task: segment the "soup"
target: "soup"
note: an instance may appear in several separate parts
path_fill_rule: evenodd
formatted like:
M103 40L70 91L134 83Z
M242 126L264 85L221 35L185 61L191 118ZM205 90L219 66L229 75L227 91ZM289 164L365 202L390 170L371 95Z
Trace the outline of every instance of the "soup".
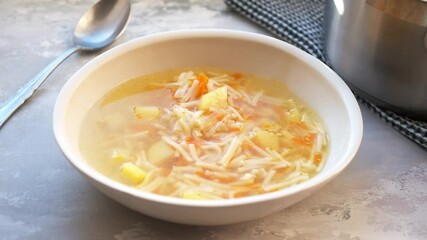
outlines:
M82 125L80 144L81 152L89 164L103 174L117 181L144 191L179 198L205 200L237 198L276 191L305 181L317 174L324 165L328 147L327 135L319 117L292 94L283 83L274 80L264 79L257 76L216 69L194 69L182 71L178 70L161 72L126 81L109 92L90 109Z

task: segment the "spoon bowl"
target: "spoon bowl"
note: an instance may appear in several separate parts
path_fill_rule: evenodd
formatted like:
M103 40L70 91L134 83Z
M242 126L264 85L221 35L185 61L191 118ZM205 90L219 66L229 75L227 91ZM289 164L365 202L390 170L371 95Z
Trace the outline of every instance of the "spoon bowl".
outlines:
M78 22L74 31L74 38L73 38L75 45L79 46L83 49L88 50L97 50L105 47L111 44L124 30L128 22L130 14L130 2L127 0L102 0L94 5L91 9L88 10Z

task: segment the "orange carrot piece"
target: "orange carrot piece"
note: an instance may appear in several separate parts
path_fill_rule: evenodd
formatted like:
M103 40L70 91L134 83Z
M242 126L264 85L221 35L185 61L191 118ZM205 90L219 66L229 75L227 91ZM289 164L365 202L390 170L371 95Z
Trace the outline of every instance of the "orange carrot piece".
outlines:
M202 169L204 170L198 170L194 173L198 176L204 178L208 180L214 180L214 178L211 178L213 177L206 174L206 170Z
M188 165L188 162L184 160L181 158L176 158L174 159L173 160L173 165L176 166L184 166Z
M296 137L292 139L295 142L301 145L308 146L312 145L317 135L317 134L312 133L304 137Z
M245 197L249 195L247 192L238 192L234 194L234 198L240 198Z
M320 164L322 158L321 154L316 154L315 153L314 162L316 165Z
M230 75L232 76L232 77L237 80L241 78L242 78L243 75L241 73L237 72Z
M205 177L204 170L198 170L194 173L198 176L201 177Z
M293 141L300 145L304 145L305 146L309 145L305 140L305 138L297 137L296 137L292 139Z
M171 94L171 96L174 96L176 92L177 89L169 89L169 90Z
M228 86L234 89L238 89L239 85L238 83L232 82L228 84Z
M218 121L222 121L220 120L224 119L225 115L224 113L214 113L214 116Z
M197 88L197 92L196 97L199 97L207 93L208 92L207 83L208 85L209 78L203 73L199 73L197 79L199 80L199 84Z
M248 183L244 185L245 187L250 188L259 188L260 186L260 184L258 183Z
M200 140L196 139L193 137L188 137L184 140L189 144L194 144L196 148L199 148L201 145Z
M302 123L295 122L291 122L290 125L290 126L306 130L308 130L308 126L304 123L300 122Z
M216 177L218 178L214 178L217 179L220 183L224 183L227 184L235 181L236 179L232 177L223 178L219 177Z

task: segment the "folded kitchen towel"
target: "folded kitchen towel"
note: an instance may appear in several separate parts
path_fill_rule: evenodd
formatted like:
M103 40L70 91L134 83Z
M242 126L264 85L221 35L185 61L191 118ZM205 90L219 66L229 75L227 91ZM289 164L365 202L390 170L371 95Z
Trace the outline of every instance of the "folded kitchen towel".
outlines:
M323 17L326 0L225 0L225 3L232 9L265 28L274 34L279 38L290 43L314 56L329 65L324 53L322 40L323 32ZM427 149L427 122L415 120L405 116L400 115L386 109L384 109L368 101L357 96L358 100L367 106L372 110L386 122L399 132L423 147Z

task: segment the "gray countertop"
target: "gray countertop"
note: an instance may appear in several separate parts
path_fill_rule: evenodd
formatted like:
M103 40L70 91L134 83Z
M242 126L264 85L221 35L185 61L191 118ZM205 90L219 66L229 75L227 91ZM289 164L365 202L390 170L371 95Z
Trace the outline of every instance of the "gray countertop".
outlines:
M65 159L55 141L52 128L52 111L57 96L62 86L71 75L99 53L86 54L75 54L63 63L47 80L40 89L9 121L0 131L0 239L110 239L125 240L148 239L235 239L239 240L264 239L427 239L427 152L395 131L364 106L361 106L364 120L364 136L360 150L353 161L344 172L320 191L301 202L280 212L259 220L227 226L209 227L187 226L157 220L132 211L111 200L93 188ZM71 44L73 27L78 19L94 1L78 0L17 0L0 2L0 102L5 100ZM219 28L234 29L269 34L250 22L230 11L221 0L195 0L173 1L146 0L133 2L132 17L126 33L114 44L119 44L134 38L157 32L189 28Z

